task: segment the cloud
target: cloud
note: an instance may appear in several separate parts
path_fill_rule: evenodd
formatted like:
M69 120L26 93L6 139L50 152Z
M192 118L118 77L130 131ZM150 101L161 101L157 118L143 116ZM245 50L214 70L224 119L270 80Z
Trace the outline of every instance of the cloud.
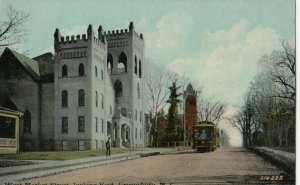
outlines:
M197 54L190 57L180 58L175 59L168 64L168 68L173 71L183 75L188 74L192 81L197 80L202 85L204 93L219 98L220 100L227 101L234 105L238 104L241 102L243 94L249 86L249 82L253 79L256 69L256 63L263 54L269 53L274 49L280 48L281 37L272 28L258 26L251 29L250 28L247 20L242 19L236 24L227 30L222 29L215 32L211 32L206 30L200 34L203 45L210 45L210 47L198 50Z
M151 20L147 17L142 17L140 21L136 23L136 29L142 31L140 32L145 32L143 31L149 29L150 21Z
M87 28L87 25L78 25L80 26L75 26L71 28L61 28L60 31L61 35L64 36L68 36L82 34L86 34L88 26ZM94 30L95 32L95 27Z
M182 12L174 11L173 12L169 12L163 15L155 24L155 30L151 31L152 32L146 31L144 34L147 39L146 47L146 51L155 55L162 55L168 52L173 52L174 49L181 47L186 37L190 32L193 28L193 21L192 16L186 12ZM138 25L142 27L147 27L150 23L150 19L146 18L142 18Z
M171 12L171 13L164 15L156 24L157 30L158 28L156 46L158 48L174 48L181 44L182 39L187 33L190 29L190 24L191 26L193 22L191 16L184 12Z

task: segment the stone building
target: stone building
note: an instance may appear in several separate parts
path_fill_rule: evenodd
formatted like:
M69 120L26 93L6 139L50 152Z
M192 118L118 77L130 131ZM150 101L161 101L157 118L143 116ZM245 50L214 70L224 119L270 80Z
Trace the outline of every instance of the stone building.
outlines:
M128 29L104 32L100 25L95 35L92 25L88 25L87 34L72 36L61 36L59 29L54 30L54 54L48 53L31 59L8 48L2 54L0 60L0 106L23 112L24 116L21 122L21 135L20 144L22 150L82 150L103 148L107 138L111 137L112 147L144 147L144 86L143 79L144 43L143 35L135 32L133 23L131 22Z

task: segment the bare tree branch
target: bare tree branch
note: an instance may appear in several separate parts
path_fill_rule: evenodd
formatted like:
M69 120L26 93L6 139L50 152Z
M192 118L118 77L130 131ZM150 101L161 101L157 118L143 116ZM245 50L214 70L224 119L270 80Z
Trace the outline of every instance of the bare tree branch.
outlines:
M18 10L14 9L10 7L7 12L6 18L4 20L0 20L0 52L2 52L3 51L5 47L10 47L15 46L15 47L23 42L25 38L26 34L26 30L24 29L24 25L29 19L29 14L27 14Z

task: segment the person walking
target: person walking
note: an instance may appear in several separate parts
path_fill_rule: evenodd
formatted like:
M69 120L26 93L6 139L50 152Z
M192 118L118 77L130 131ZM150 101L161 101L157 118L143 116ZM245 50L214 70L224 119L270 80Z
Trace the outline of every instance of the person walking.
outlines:
M110 146L111 148L110 143L110 136L109 136L107 141L106 142L106 158L108 155L109 157L111 153Z

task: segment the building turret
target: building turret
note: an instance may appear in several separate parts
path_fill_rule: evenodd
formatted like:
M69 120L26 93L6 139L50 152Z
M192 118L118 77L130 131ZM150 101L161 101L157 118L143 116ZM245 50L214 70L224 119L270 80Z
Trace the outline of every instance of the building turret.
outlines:
M61 36L60 32L58 28L56 28L54 35L54 48L56 49L61 41Z
M94 27L90 24L88 27L87 32L88 39L93 38L94 33L93 28Z
M101 40L102 39L103 31L102 25L100 25L98 29L98 39Z
M134 30L134 23L132 22L130 22L129 29L130 32L133 32Z

